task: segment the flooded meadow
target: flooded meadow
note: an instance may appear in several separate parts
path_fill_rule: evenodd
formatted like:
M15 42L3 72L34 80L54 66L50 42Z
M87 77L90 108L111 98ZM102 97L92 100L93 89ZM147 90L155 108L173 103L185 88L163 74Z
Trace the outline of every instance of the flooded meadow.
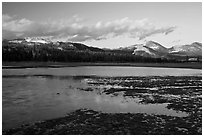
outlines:
M104 67L75 67L51 69L46 68L22 69L4 69L2 81L3 127L3 134L93 134L144 134L148 135L155 134L202 134L202 81L201 70L160 68L115 67Z

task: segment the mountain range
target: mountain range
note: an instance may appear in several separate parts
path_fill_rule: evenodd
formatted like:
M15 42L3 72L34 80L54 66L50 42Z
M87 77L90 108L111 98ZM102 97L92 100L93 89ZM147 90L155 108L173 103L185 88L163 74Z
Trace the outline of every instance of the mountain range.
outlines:
M128 46L129 47L119 48L121 50L131 51L134 55L136 55L149 57L158 58L170 58L174 56L188 56L193 57L202 56L202 43L197 42L191 43L193 44L183 45L177 45L170 48L167 48L156 42L152 41L149 41L144 44L139 44Z
M93 47L91 47L81 43L67 42L55 41L55 42L45 38L35 37L30 38L28 37L29 38L18 39L8 40L9 43L17 44L32 45L41 45L41 46L45 45L50 44L54 45L56 49L61 50L83 50L97 52L115 51L118 53L124 53L131 54L144 57L157 58L164 58L169 59L173 58L186 57L186 56L191 57L201 57L202 55L202 43L197 42L191 43L193 44L181 45L177 45L170 47L172 48L167 48L158 43L153 41L149 41L144 44L137 44L125 47L114 49L104 49Z

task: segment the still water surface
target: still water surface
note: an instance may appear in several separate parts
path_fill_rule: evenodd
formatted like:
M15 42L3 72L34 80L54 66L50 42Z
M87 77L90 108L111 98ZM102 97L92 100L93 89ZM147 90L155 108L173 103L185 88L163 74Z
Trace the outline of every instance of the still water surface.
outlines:
M55 68L37 68L17 69L4 69L3 71L3 75L44 75L69 76L87 76L91 75L104 76L150 76L164 76L168 75L173 76L177 76L196 75L201 75L201 69L189 69L169 68L165 68L145 67L129 67L123 66L125 67L107 66L83 66L81 67L75 67Z
M120 67L98 66L96 67L93 66L89 67L78 67L56 68L43 68L21 69L3 69L2 74L3 75L2 82L2 99L3 109L2 107L3 115L3 129L11 128L23 124L35 121L49 119L64 116L68 113L76 110L77 109L86 108L109 113L123 113L127 112L136 113L141 113L165 115L177 116L182 117L188 115L183 112L177 112L166 108L167 104L150 104L146 105L137 103L137 99L127 98L123 96L114 96L103 94L101 94L100 88L92 87L94 90L90 92L80 90L89 87L85 78L75 78L70 76L90 76L88 75L104 76L164 76L168 75L173 76L201 75L201 70L193 69L164 68L128 67ZM59 77L47 77L47 75L57 76ZM69 76L65 78L60 78L60 76Z

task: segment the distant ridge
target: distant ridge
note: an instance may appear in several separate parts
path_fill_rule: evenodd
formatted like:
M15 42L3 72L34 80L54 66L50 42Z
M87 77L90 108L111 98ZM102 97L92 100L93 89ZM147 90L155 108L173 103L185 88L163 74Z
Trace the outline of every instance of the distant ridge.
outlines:
M170 48L166 48L160 44L156 42L152 41L149 41L144 44L137 44L126 47L120 48L117 50L132 51L132 52L134 55L138 55L143 56L156 58L161 57L161 58L165 57L166 58L170 58L175 55L176 56L202 56L202 43L197 42L191 43L193 44L183 45L177 45Z
M84 44L80 43L72 42L51 41L49 38L37 37L28 37L26 38L21 38L17 39L9 40L6 42L13 44L18 44L30 46L38 45L41 46L51 46L55 49L63 51L71 50L74 51L82 51L103 52L110 52L120 54L125 54L129 55L130 54L138 56L146 57L151 58L158 58L175 59L179 59L181 56L184 60L185 58L186 57L197 57L201 58L202 54L202 43L196 42L191 43L193 44L180 45L172 46L171 48L167 48L157 42L152 41L148 41L144 44L137 44L125 47L123 47L116 49L111 49L105 48L103 49L95 47L88 46Z

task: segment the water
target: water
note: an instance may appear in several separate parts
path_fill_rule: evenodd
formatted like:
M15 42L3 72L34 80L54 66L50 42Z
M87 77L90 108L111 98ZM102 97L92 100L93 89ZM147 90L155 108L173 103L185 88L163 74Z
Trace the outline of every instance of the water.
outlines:
M129 67L123 66L125 67L107 66L84 66L82 67L75 67L55 68L37 68L17 69L4 69L3 72L3 76L6 75L46 75L65 76L82 76L80 75L87 76L91 75L102 76L150 76L164 76L168 75L173 76L177 76L196 75L201 75L201 70L199 69L189 69L169 68L165 68L145 67Z
M81 108L86 108L109 113L123 113L127 112L136 113L142 113L164 115L176 116L180 117L187 116L187 114L183 112L178 112L165 108L169 104L164 103L162 104L139 104L137 98L128 98L121 95L115 96L103 94L101 93L101 89L96 86L92 86L93 91L84 91L85 88L90 87L84 78L76 78L70 76L87 76L91 75L102 76L144 76L155 75L159 76L174 75L201 75L201 70L160 68L147 68L125 67L98 67L79 67L57 68L44 68L22 69L3 69L2 92L3 129L7 129L31 122L60 117L65 115L70 112L74 111ZM49 77L48 75L59 76L57 77ZM15 76L16 77L6 77L9 76ZM62 76L68 76L66 77L60 77Z

